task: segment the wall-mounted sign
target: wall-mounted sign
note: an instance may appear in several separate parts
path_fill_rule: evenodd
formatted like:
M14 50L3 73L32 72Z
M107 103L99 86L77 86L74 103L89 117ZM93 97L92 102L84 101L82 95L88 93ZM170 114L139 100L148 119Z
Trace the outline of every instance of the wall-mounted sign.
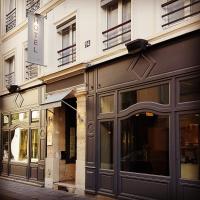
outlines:
M36 14L29 14L28 19L28 56L27 61L31 63L40 65L44 65L44 17L40 15Z

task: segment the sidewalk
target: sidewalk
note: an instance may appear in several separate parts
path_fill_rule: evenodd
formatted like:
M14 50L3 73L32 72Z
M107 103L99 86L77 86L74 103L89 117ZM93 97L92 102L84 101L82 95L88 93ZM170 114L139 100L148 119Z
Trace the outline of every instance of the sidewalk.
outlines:
M101 197L89 196L87 195L81 196L63 191L37 187L35 186L28 185L21 183L0 179L0 200L107 200L107 198L105 197Z

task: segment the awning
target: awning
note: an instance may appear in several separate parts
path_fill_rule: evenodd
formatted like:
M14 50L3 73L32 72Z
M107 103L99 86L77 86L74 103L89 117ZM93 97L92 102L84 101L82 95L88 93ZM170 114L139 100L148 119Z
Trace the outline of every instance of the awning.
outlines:
M62 100L68 96L72 91L73 90L70 90L66 91L60 92L49 94L47 95L45 100L44 103L41 104L41 109L48 109L57 107L61 107L62 103Z

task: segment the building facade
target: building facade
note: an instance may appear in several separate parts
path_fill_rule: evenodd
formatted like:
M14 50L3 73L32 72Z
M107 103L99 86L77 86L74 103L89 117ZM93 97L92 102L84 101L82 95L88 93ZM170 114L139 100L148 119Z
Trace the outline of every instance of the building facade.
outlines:
M121 199L190 199L199 199L200 160L199 156L200 142L200 132L199 128L200 120L200 100L198 91L200 66L199 56L200 0L178 0L174 1L156 0L141 1L122 0L1 0L0 75L1 75L0 90L1 136L1 177L13 180L20 180L29 183L57 189L64 187L75 192L86 192L96 194L102 194ZM31 63L28 56L30 49L28 35L28 16L33 13L37 16L42 16L44 21L44 38L41 45L44 49L43 65Z

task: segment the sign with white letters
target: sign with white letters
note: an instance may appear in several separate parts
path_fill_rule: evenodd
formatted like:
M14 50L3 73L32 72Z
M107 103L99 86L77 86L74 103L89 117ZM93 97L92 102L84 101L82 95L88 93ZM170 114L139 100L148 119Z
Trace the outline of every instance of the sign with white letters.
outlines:
M44 17L40 15L31 13L28 17L28 56L27 61L30 63L41 65L44 65Z

